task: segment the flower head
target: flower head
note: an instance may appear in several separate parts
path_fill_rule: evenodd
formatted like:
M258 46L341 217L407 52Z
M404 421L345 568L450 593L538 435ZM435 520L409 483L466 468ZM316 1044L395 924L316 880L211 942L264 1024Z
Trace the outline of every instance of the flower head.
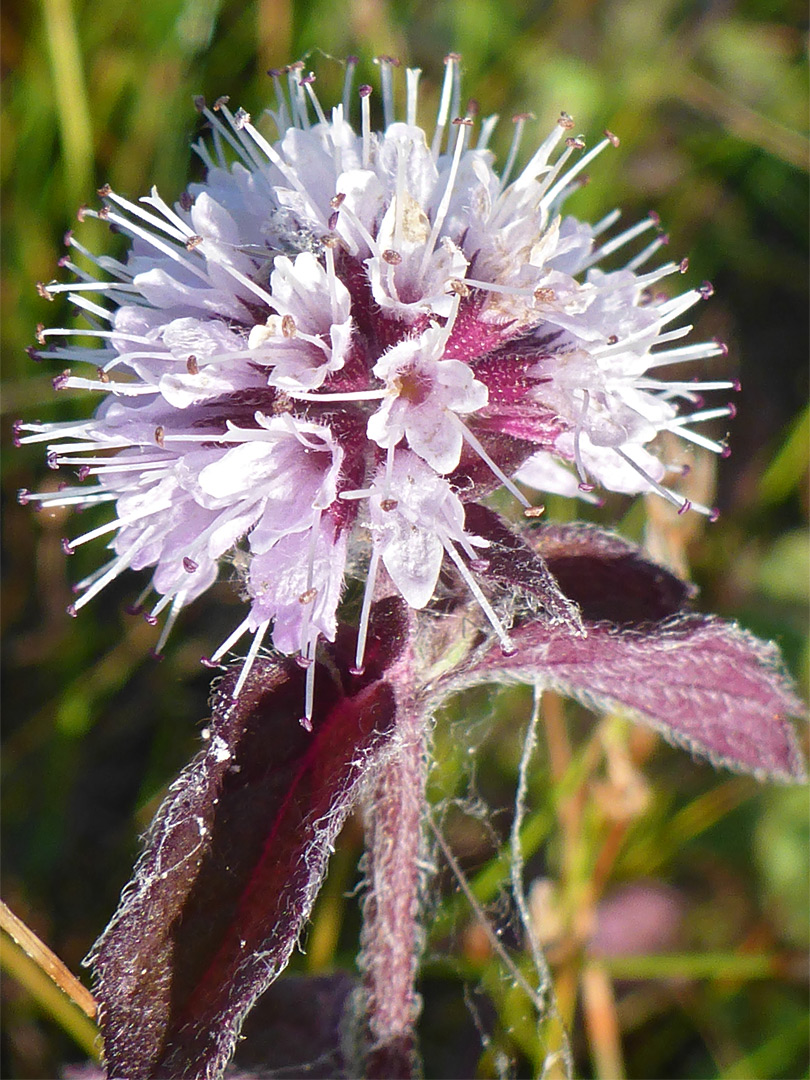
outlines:
M672 262L644 269L665 241L654 215L606 240L617 212L593 227L560 214L588 163L617 140L609 133L588 153L566 113L513 179L526 117L516 118L513 147L500 174L487 147L495 121L451 116L451 102L460 100L458 58L450 56L435 127L429 135L416 122L419 71L408 70L405 123L394 119L393 62L381 57L384 129L370 129L370 86L359 87L359 128L350 125L354 63L349 61L343 102L326 115L301 64L276 74L275 142L265 137L245 112L197 103L211 130L195 147L208 172L171 207L155 191L135 204L105 186L98 216L132 239L126 261L95 257L68 234L82 265L63 259L77 281L40 287L46 297L63 290L88 317L89 329L39 329L43 355L59 362L89 362L98 377L60 374L56 387L94 389L106 397L94 417L76 422L18 425L26 442L46 442L53 465L79 467L79 484L22 497L51 505L113 503L111 522L68 542L70 548L108 534L112 559L78 586L77 611L125 569L152 568L153 618L170 609L159 647L181 609L214 582L220 561L239 549L249 613L211 658L215 663L246 633L253 634L237 695L263 642L298 656L311 672L318 638L334 639L346 568L368 566L356 666L361 669L369 606L382 567L409 605L419 609L431 601L446 557L467 582L506 650L510 637L476 581L489 540L465 529L465 504L502 482L531 513L529 501L515 483L586 497L596 484L622 492L654 491L680 504L650 443L665 429L719 453L724 447L692 429L697 421L731 413L730 407L678 413L703 390L729 388L730 382L695 383L663 380L657 370L724 353L718 342L672 345L690 332L680 318L710 290L694 288L671 298L658 290L661 282L685 267ZM601 269L602 261L622 249L637 251L621 269ZM653 239L638 250L635 240L647 232ZM312 679L304 719L311 715Z

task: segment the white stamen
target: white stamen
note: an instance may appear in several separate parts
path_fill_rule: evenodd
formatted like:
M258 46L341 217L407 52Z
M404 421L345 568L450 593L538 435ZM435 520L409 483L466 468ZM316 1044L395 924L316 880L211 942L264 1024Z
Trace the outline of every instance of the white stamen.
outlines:
M335 266L334 252L331 244L325 244L325 259L330 298L331 320L334 324L339 321L339 311L337 295L337 284Z
M148 230L142 228L133 221L114 212L110 212L103 220L116 224L123 232L144 240L156 250L165 255L199 279L210 284L207 273L188 257L187 248L178 249L173 245L162 240L156 235ZM86 211L87 216L100 216L91 211Z
M542 206L551 207L555 200L566 187L589 165L591 161L603 151L611 142L606 137L586 154L546 192L542 200Z
M181 590L173 597L171 608L163 627L155 648L157 654L161 653L183 607L185 603L185 599L187 595L187 590ZM156 611L151 612L155 615Z
M289 93L295 125L306 131L310 126L306 108L306 100L300 80L300 65L290 65L287 72Z
M500 190L502 190L507 186L519 149L525 127L526 121L530 118L528 114L522 114L514 118L514 127L512 139L506 162L502 171L500 181Z
M536 193L536 197L542 197L556 180L561 173L577 147L569 145L564 150L543 178L539 183L538 189Z
M700 359L710 358L724 353L724 348L716 342L704 342L648 354L647 370L678 363ZM662 340L663 335L656 339L656 343Z
M486 118L482 121L478 139L476 145L477 150L486 149L499 120L498 114L494 114Z
M344 78L342 98L343 113L344 117L348 118L350 114L351 96L354 77L358 61L356 57L349 57L346 62L346 68Z
M636 256L625 265L625 269L635 271L642 266L658 251L666 244L667 240L665 236L658 236L652 241Z
M163 232L176 241L183 244L194 234L190 227L166 207L167 215L164 219L144 210L141 206L121 196L111 189L105 190L104 198L109 202L115 203L136 217L143 221L153 229ZM157 206L162 202L157 195L156 190L153 186L151 197L144 197L139 201Z
M664 391L667 396L685 396L692 400L696 392L726 389L735 389L736 383L728 381L683 382L648 379L643 377L634 380L633 385L639 389L657 390Z
M369 623L370 611L380 558L380 551L375 545L372 552L367 573L358 630L358 635L355 659L355 669L358 673L362 671Z
M345 202L340 205L340 214L348 218L350 222L360 235L367 246L375 257L379 258L381 254L381 250L376 240L368 231L362 222L352 209ZM356 254L357 250L356 242L349 238L349 243L353 245L352 254Z
M282 136L291 125L290 117L287 106L286 95L280 77L280 73L276 68L269 72L273 81L275 90L277 109L276 113L271 113L275 122L279 135Z
M621 209L614 209L597 222L592 228L592 236L596 238L613 226L621 217Z
M114 559L103 568L105 572L71 605L76 612L98 594L125 569L129 566L137 553L151 537L154 532L154 528L150 526L142 532L129 549Z
M330 393L323 393L316 391L309 392L290 390L285 391L286 395L296 400L315 401L347 401L358 402L363 401L382 400L391 393L388 389Z
M308 651L307 658L310 662L306 671L305 686L304 727L309 731L312 726L312 718L314 706L314 684L316 667L314 662L315 658L315 642L313 642Z
M311 83L308 81L303 84L315 111L319 123L326 129L330 126Z
M380 68L382 97L383 103L384 129L388 128L394 121L393 73L393 65L389 57L379 57L374 60Z
M529 509L531 504L513 482L500 468L489 455L480 442L454 412L448 409L444 414L451 422L456 424L461 430L463 437L499 480L521 504L524 508Z
M86 298L81 296L70 294L68 298L74 306L111 324L114 317L114 313ZM94 320L88 317L87 321L93 324Z
M452 57L446 57L445 62L445 69L437 118L437 122L431 145L431 154L436 161L441 153L441 145L450 112L451 99L453 84L453 66L455 62Z
M236 683L232 692L232 698L236 699L239 695L254 663L265 635L269 627L271 619L267 619L260 624L255 632L248 652Z
M651 228L655 228L657 224L652 218L648 217L643 219L616 236L594 251L591 255L582 265L583 270L597 263L620 248ZM657 243L660 247L660 237Z
M444 193L436 211L433 227L429 238L425 247L419 274L420 279L424 277L450 204L461 158L464 148L467 122L463 121L460 126L463 130L459 131L454 151L453 159Z
M170 466L174 465L174 459L170 458L147 461L140 459L122 460L121 456L117 455L112 458L73 458L69 456L59 457L57 462L61 466L76 464L88 468L86 475L98 475L136 472L145 474L151 472L168 474ZM93 469L92 465L98 466Z
M410 126L415 126L417 121L418 84L421 73L421 69L409 68L406 71L406 88L407 92L406 123Z
M238 640L248 631L250 622L250 615L248 615L226 639L210 658L212 663L217 662L225 653L229 651Z
M146 384L115 382L113 381L103 382L97 379L92 379L69 376L60 382L60 389L75 389L89 391L111 393L115 396L127 396L131 397L157 394L161 391L157 385L151 386Z
M83 283L50 283L43 287L43 291L51 295L66 292L73 294L81 292L103 292L116 291L122 293L136 293L140 292L135 286L114 281L110 282L96 281L88 281Z
M212 126L213 134L223 139L233 148L246 166L255 166L259 164L252 153L252 148L241 138L236 130L233 118L229 111L223 108L220 109L229 120L230 128L225 125L217 114L206 106L202 111L206 118ZM219 157L219 167L226 168L227 164L220 150ZM199 147L204 147L205 143L199 143Z
M245 122L242 129L250 135L269 160L273 163L290 183L304 198L307 202L313 215L326 233L328 230L327 221L307 188L300 178L297 170L289 166L274 147L265 139L251 123Z
M659 483L640 465L636 462L626 453L616 446L613 451L620 457L647 481L656 492L669 502L677 507L681 512L689 509L692 505L690 501L678 496L670 490L664 487Z
M516 179L504 194L510 190L520 192L531 184L545 169L551 152L568 129L557 123Z
M370 164L371 150L370 93L361 93L361 116L362 138L362 164L364 169L368 169Z
M506 652L515 652L515 647L511 639L505 630L489 602L448 536L440 533L439 535L445 550L458 569L462 577L492 626L501 643L502 649Z
M590 392L587 390L583 390L583 402L582 409L576 423L574 434L574 452L576 468L582 485L589 486L587 472L585 468L581 453L581 437L590 401Z
M682 425L666 425L666 430L671 430L675 434L687 441L699 446L715 454L722 454L726 448L722 443L711 439Z

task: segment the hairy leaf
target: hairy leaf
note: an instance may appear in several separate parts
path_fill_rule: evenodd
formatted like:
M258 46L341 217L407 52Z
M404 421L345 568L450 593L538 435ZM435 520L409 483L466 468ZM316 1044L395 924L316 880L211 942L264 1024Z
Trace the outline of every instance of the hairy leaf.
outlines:
M465 508L465 526L471 532L488 540L491 546L481 553L487 566L483 573L485 578L527 594L542 604L546 619L554 623L565 624L572 633L582 633L582 622L577 604L563 592L543 557L538 554L521 535L514 531L493 511L479 504L469 503Z
M347 1007L358 981L346 972L336 972L330 975L312 976L283 976L267 989L246 1019L232 1065L225 1074L228 1080L235 1074L232 1070L258 1077L271 1077L276 1080L306 1077L310 1080L343 1076L347 1070L341 1046L341 1028Z
M759 641L736 626L710 617L686 614L655 624L621 628L605 622L587 624L587 637L577 637L538 618L511 632L517 653L506 657L499 647L490 645L471 661L455 685L471 685L487 681L535 683L579 699L587 705L604 709L622 707L648 722L673 743L679 744L717 763L764 778L799 780L805 774L789 718L803 711L784 674L776 647Z
M593 621L605 619L616 625L624 625L661 620L681 610L684 604L695 592L694 587L652 561L636 546L614 534L590 525L579 523L568 525L543 525L534 534L534 545L565 595L578 604L585 619Z
M468 524L494 542L489 554L493 576L541 596L553 596L546 583L553 574L552 584L581 612L584 633L572 633L571 623L555 623L547 610L522 620L509 632L517 651L509 657L490 642L448 676L446 688L491 681L534 683L558 690L596 708L624 707L652 724L668 739L722 764L762 777L797 779L803 777L803 766L789 717L801 715L804 709L789 685L776 647L759 641L731 623L686 612L685 606L695 589L650 559L632 543L590 525L540 525L524 532L525 539L507 529L490 510L468 505Z
M364 781L375 772L390 746L395 722L395 693L381 675L393 665L406 639L402 601L377 604L369 651L376 669L353 686L338 660L330 670L319 665L313 732L300 727L305 676L294 660L257 660L237 701L230 696L238 672L229 672L218 685L205 749L175 781L154 822L134 878L124 892L120 908L92 954L109 1076L129 1079L186 1077L208 1078L220 1075L231 1053L246 1011L286 964L316 896L336 836Z

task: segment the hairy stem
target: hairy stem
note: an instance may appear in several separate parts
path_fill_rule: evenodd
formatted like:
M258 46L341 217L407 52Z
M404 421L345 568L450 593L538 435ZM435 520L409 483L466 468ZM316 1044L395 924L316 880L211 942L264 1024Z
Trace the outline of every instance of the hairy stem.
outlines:
M423 938L419 915L426 852L423 831L425 812L426 744L424 717L418 709L403 709L399 719L400 748L375 781L366 801L368 895L365 902L361 960L364 976L367 1050L363 1075L370 1079L407 1080L420 1072L414 1026L421 1005L414 986Z

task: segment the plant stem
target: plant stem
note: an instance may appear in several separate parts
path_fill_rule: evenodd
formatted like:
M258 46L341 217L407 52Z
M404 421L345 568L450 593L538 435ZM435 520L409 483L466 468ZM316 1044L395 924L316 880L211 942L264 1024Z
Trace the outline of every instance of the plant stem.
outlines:
M414 1026L421 1005L414 984L424 933L419 923L420 903L426 856L423 822L425 817L426 743L423 716L418 709L405 709L400 712L400 747L378 776L366 801L368 891L364 907L361 960L364 977L366 1023L368 1044L363 1075L369 1079L408 1080L419 1072Z

